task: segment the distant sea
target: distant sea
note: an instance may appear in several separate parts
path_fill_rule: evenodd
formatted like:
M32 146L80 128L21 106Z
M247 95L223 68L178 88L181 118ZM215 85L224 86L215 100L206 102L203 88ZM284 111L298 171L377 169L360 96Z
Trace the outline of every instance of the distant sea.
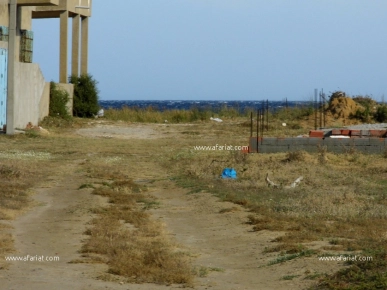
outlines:
M109 108L120 109L124 107L137 108L146 108L151 107L157 110L161 111L177 109L178 110L188 110L193 108L204 109L211 109L212 111L216 111L224 107L237 109L239 111L265 109L268 103L269 110L273 111L285 107L293 107L314 106L310 101L244 101L227 101L191 100L187 101L183 100L178 101L174 100L160 100L155 101L141 100L100 100L99 103L102 108L107 109Z

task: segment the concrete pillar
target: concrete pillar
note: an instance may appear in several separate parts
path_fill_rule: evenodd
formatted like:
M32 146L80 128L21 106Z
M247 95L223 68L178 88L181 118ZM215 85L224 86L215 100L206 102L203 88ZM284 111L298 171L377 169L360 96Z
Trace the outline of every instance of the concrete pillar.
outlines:
M59 75L59 82L62 83L67 83L68 73L68 19L68 15L69 17L68 11L64 11L60 13L60 54Z
M80 15L73 16L72 25L72 69L71 71L72 75L79 75L79 48L80 28Z
M1 0L0 2L0 26L4 26L8 27L9 25L9 8L8 1L5 1L4 4Z
M26 7L20 7L20 29L27 30L32 30L32 7L28 7L30 6Z
M9 21L9 30L8 53L8 61L7 98L6 128L6 134L11 135L15 134L15 120L14 116L15 112L15 70L16 62L15 58L16 44L17 16L17 0L10 0Z
M87 17L82 17L82 28L81 32L82 36L81 49L81 74L87 74L88 72L88 28L89 18Z

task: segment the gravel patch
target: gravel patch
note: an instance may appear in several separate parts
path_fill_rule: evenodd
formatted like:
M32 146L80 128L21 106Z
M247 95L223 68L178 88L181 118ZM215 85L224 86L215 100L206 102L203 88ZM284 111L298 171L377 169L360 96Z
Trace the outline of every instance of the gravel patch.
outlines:
M374 124L366 124L356 125L346 126L345 128L356 130L364 130L377 129L375 130L382 129L387 129L387 123L378 123Z
M160 132L155 130L149 126L125 126L103 125L99 125L92 128L84 128L77 130L77 134L87 137L96 138L109 138L130 139L153 139L160 138L161 135Z

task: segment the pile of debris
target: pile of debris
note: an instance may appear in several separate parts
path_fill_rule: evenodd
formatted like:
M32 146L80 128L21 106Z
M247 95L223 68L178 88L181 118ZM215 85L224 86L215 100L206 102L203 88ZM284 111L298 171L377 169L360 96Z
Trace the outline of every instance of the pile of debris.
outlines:
M35 126L30 122L29 122L26 127L25 130L28 131L35 131L40 134L43 135L48 135L49 133L49 131L45 129L40 126Z
M345 93L340 92L336 92L337 96L333 94L329 103L328 111L332 114L333 117L337 119L340 118L346 118L344 119L350 118L350 117L355 115L358 110L362 111L364 110L363 106L362 106L351 98L346 96Z

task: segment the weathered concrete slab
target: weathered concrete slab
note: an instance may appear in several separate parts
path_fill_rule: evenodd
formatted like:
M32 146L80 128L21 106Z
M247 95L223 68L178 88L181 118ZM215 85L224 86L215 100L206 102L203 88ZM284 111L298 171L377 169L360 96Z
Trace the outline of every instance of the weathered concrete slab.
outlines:
M302 150L311 153L319 152L320 147L325 146L328 152L340 154L354 152L359 152L367 154L381 154L387 150L387 138L344 138L302 138L298 137L290 138L281 138L269 137L259 138L257 143L257 137L252 137L249 142L250 152L256 152L258 147L258 153L267 153L290 152L298 151Z
M370 138L353 138L353 144L356 146L366 146L370 145Z
M383 138L370 138L369 141L369 145L374 146L385 146L385 139Z
M262 144L265 145L272 146L277 145L277 138L268 137L264 137L262 140Z

